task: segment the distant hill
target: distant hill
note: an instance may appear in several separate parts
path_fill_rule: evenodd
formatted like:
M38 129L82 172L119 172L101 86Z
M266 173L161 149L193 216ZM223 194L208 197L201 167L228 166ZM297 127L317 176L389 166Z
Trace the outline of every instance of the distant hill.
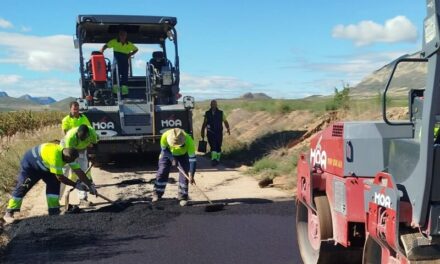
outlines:
M8 94L6 92L0 91L0 97L8 97Z
M390 94L396 96L407 96L409 89L421 89L425 87L427 68L426 63L404 62L405 63L400 63L395 72L389 91ZM391 72L393 68L395 61L393 61L365 77L360 83L350 90L350 96L366 97L377 96L378 93L383 91L389 78ZM411 57L416 58L420 57L420 53L413 53L415 54L401 56L404 57Z
M49 110L53 110L69 112L69 103L77 99L70 97L66 98L57 102L57 101L50 104L42 104L34 100L29 100L29 98L23 98L5 97L7 96L1 97L0 95L0 111L10 111L31 110L36 111ZM43 96L38 98L44 98Z
M53 103L57 101L51 97L33 97L27 94L26 95L20 96L19 99L22 99L34 102L38 104L44 105L48 105Z
M68 97L64 99L50 104L50 109L62 111L64 111L68 112L69 110L69 105L71 101L75 101L77 99L73 97Z
M44 109L44 106L43 106L32 101L31 101L24 99L9 97L0 97L0 111L7 111L28 110L40 110Z
M243 99L272 99L272 98L264 93L249 93L251 92L243 94L240 98Z

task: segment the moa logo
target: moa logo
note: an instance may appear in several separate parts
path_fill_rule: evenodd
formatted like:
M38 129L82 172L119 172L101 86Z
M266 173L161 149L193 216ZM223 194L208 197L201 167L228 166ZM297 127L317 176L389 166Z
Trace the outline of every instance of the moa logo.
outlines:
M161 126L164 127L168 128L173 127L182 127L182 121L179 119L178 119L174 117L176 116L172 115L165 120L161 120Z
M312 166L319 165L320 165L322 169L326 169L327 161L327 156L326 151L321 149L321 146L322 134L318 141L315 148L311 148L310 157L310 162Z
M378 204L379 205L384 207L391 208L391 198L388 196L381 193L374 192L374 203Z
M114 130L115 128L115 126L113 122L92 122L93 128L96 130Z

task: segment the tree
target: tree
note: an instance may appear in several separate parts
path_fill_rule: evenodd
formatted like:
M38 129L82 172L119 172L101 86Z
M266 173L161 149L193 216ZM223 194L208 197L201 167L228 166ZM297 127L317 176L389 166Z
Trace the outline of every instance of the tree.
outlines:
M348 83L344 83L343 81L343 87L341 91L339 91L335 86L335 90L334 101L337 108L340 109L348 110L350 107L350 96L349 98L350 87Z

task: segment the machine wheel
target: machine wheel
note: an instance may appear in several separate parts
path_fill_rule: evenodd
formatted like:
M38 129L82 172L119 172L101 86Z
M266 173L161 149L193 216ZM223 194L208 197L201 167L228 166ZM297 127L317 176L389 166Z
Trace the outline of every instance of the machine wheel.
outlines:
M332 221L330 208L326 196L316 196L314 199L317 209L316 213L309 209L303 204L301 202L297 203L297 213L296 218L298 242L301 255L305 264L330 263L331 260L327 261L329 259L321 257L323 253L321 249L321 240L331 238L333 232L332 229Z
M314 200L316 207L316 214L313 210L309 210L305 205L300 202L297 203L296 226L297 224L297 238L302 259L305 264L319 264L336 263L340 264L345 263L359 263L361 258L361 252L357 249L347 249L341 246L335 246L333 241L325 241L333 237L333 232L331 211L329 203L325 195L315 196Z
M365 264L376 264L381 263L382 255L382 251L381 247L374 239L369 236L366 241L364 247L363 255L363 259L362 263Z

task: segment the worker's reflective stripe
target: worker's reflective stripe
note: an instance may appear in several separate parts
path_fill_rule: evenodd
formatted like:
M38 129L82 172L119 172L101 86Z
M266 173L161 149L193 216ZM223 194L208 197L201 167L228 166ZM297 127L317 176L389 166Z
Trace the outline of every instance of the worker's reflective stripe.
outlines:
M44 170L45 171L49 171L49 169L45 166L44 165L40 160L40 155L41 157L40 153L41 149L40 151L40 146L39 146L32 148L32 152L31 150L33 156L36 160L37 165L41 168L40 169Z
M154 190L157 192L162 192L162 194L165 190L165 188L159 188L155 187Z
M23 198L16 197L12 197L8 202L7 210L8 209L20 209L21 207Z
M49 194L46 195L46 197L49 210L51 208L58 208L60 207L59 200L59 195Z
M193 158L189 158L189 162L196 162L197 160L195 157Z
M37 165L41 168L40 169L44 170L45 171L49 171L49 169L45 166L44 165L40 160L36 160Z
M166 186L167 184L167 182L162 182L156 181L155 185L160 186Z
M183 183L179 183L180 187L183 188L188 188L188 185Z
M32 154L34 158L38 158L37 153L36 147L35 147L33 148L32 149Z

